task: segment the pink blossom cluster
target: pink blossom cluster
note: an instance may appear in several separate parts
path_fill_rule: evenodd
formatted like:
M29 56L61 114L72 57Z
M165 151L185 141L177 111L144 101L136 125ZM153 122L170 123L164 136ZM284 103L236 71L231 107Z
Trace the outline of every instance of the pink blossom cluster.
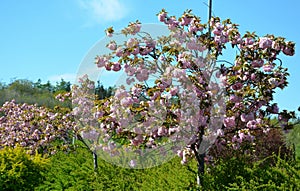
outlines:
M55 148L52 143L56 141L62 141L62 144L66 146L70 143L70 133L74 125L70 114L51 110L43 107L39 107L35 105L23 104L18 104L14 100L5 103L0 109L0 112L4 114L0 119L0 147L7 146L15 147L15 146L19 145L28 149L31 153L35 153L37 151L41 153L46 153L50 154L55 152Z
M231 142L232 145L234 149L238 149L240 148L240 144L246 141L253 142L254 140L254 136L249 133L251 132L247 129L242 129L238 131L238 134L233 136Z
M61 102L67 101L65 100L68 99L71 97L71 92L66 92L68 93L62 93L64 94L60 93L55 96L55 98Z

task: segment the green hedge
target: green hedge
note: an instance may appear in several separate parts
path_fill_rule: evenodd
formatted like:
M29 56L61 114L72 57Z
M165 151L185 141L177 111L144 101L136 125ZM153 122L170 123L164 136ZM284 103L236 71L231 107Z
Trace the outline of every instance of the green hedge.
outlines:
M48 160L43 158L39 155L32 156L28 155L24 149L18 147L16 148L5 148L0 150L0 190L82 190L86 191L93 190L161 190L197 190L195 169L197 169L194 161L184 166L180 164L180 159L176 157L167 163L157 167L139 170L133 169L127 169L113 165L99 158L99 168L95 172L93 168L93 162L91 153L87 149L81 148L77 148L73 151L67 153L59 152ZM206 171L203 177L204 186L200 190L288 190L296 190L300 188L300 164L296 162L288 162L276 156L271 156L277 163L273 166L267 164L266 159L253 163L248 163L247 158L232 158L218 161L216 164L206 166Z
M42 185L36 188L36 190L80 190L84 191L95 190L141 190L187 190L194 187L196 176L194 172L189 170L187 166L182 166L180 163L180 159L176 157L167 163L160 166L149 169L135 170L137 169L128 169L116 166L100 159L98 162L99 166L97 171L95 172L93 168L93 161L91 153L87 150L83 148L78 148L74 151L68 153L60 152L51 157L51 165L47 173L45 173L46 178ZM189 167L195 169L195 163L191 163Z

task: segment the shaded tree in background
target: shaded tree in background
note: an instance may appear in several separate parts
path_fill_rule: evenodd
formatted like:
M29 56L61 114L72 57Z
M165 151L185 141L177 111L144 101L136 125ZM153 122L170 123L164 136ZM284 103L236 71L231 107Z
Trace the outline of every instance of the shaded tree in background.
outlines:
M56 83L56 86L54 88L54 92L62 92L60 91L65 92L70 92L71 90L71 83L66 81L63 79L61 79L61 81Z
M63 103L58 101L54 98L59 94L70 93L72 84L62 79L54 85L47 81L46 83L42 83L41 79L38 79L35 83L29 80L23 79L17 79L8 84L8 85L4 83L0 83L0 105L3 105L7 101L14 99L17 103L21 103L36 104L40 106L45 106L49 108L54 108L56 105L71 108L71 102L65 102ZM95 93L98 99L103 99L109 97L113 95L114 89L111 87L106 88L102 85L99 80L95 89Z
M103 83L102 85L100 81L97 81L97 84L95 88L95 95L97 96L96 99L103 100L101 99L107 98L113 95L114 93L114 88L112 87L104 88Z

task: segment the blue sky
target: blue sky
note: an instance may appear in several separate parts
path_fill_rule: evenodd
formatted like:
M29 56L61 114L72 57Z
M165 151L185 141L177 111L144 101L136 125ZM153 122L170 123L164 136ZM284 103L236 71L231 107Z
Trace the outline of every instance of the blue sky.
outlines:
M43 82L50 81L58 81L62 78L72 81L82 60L95 43L104 38L104 29L113 25L115 29L120 29L125 26L131 21L139 20L143 23L158 23L156 15L163 7L173 15L180 15L185 9L191 9L204 20L207 20L207 0L190 0L186 1L174 0L85 0L2 0L0 4L0 21L1 25L0 32L0 82L8 83L14 79L28 79L34 81L40 78ZM223 19L229 18L234 22L240 24L241 31L256 31L258 35L273 34L285 37L289 40L296 42L296 53L294 57L281 56L285 66L289 68L290 75L289 80L289 87L282 91L278 91L275 98L281 108L296 110L300 104L299 87L300 77L300 58L298 48L300 44L300 21L300 2L295 0L286 1L272 0L255 0L249 1L227 0L213 0L213 14Z

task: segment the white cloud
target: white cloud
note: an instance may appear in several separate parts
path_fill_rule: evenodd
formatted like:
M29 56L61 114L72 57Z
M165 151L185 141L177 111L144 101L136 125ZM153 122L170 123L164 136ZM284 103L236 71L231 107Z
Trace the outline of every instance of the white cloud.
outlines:
M79 5L86 13L89 17L89 24L91 21L99 23L103 23L120 20L126 16L129 11L128 6L124 4L121 0L78 0Z
M68 73L65 74L55 75L48 77L48 79L51 83L55 84L56 82L60 82L61 80L62 79L68 82L74 83L72 82L74 82L76 78L76 74Z

